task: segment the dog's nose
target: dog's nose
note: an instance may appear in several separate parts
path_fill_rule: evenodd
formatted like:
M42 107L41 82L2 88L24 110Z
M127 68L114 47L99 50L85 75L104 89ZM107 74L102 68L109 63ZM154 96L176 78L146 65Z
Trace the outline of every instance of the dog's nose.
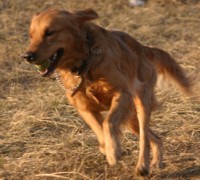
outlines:
M36 56L34 52L29 51L27 52L23 55L21 56L29 62L33 62L34 61Z

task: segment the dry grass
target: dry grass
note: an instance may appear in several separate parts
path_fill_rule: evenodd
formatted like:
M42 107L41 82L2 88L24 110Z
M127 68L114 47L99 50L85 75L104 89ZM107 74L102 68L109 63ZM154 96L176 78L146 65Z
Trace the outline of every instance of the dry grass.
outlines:
M164 160L166 166L163 170L152 169L150 179L200 179L200 79L199 72L200 66L199 62L200 52L200 4L198 0L150 0L146 6L141 8L130 8L126 0L89 0L85 1L79 0L39 0L0 0L0 111L0 176L4 179L92 179L100 180L105 179L137 179L133 170L138 156L138 139L126 131L122 140L124 152L122 159L116 167L109 167L104 156L99 153L96 139L93 133L77 115L75 111L66 101L64 91L60 89L53 78L47 80L40 77L31 66L27 64L20 58L20 54L24 51L28 42L28 28L30 19L35 12L52 7L62 8L70 10L92 7L98 12L101 18L95 22L105 27L119 29L127 32L144 44L162 48L170 52L182 66L195 76L194 89L195 94L187 99L174 88L159 88L157 93L162 105L153 115L152 122L152 128L163 138L165 155Z

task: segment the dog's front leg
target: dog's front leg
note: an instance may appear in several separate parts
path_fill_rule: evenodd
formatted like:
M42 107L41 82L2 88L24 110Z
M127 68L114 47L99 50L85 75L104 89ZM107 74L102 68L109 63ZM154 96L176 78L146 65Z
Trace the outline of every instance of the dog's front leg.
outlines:
M102 118L100 113L98 112L93 112L88 110L84 110L78 109L78 111L81 116L84 120L90 127L93 131L97 137L98 141L100 145L100 150L104 155L105 153L104 146L105 148L104 136L103 132L102 123L103 118Z
M99 111L93 106L91 105L89 100L87 96L86 97L84 93L80 93L80 91L76 96L72 97L71 94L67 93L66 95L70 103L76 108L80 115L83 119L93 131L97 137L98 141L100 145L100 150L104 155L105 153L104 148L105 146L103 129L102 126L103 118Z
M122 91L117 93L113 97L110 109L103 123L103 127L105 142L105 149L107 160L110 166L111 165L115 165L120 157L121 155L121 150L119 138L120 130L120 124L129 110L131 105L131 94L127 93L129 92Z

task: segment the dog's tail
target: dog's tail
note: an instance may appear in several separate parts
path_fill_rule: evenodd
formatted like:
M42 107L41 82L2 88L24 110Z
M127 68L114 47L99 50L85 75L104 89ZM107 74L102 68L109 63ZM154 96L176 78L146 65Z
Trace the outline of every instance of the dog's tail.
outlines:
M188 78L183 70L179 64L166 52L160 49L154 48L145 47L145 52L146 54L155 66L158 73L159 74L161 74L169 80L175 82L185 93L190 94L191 92L191 82L189 78Z

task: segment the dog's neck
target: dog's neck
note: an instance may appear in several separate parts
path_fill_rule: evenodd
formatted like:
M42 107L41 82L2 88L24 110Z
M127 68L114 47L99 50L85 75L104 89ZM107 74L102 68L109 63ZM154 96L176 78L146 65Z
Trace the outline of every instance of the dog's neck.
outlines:
M102 51L100 47L95 47L94 44L94 39L91 31L85 31L84 35L84 39L85 45L84 43L85 48L84 48L86 52L84 53L85 57L83 58L80 66L75 65L70 68L69 69L71 73L72 74L81 80L79 82L75 87L71 87L70 89L65 88L63 83L61 81L58 74L56 73L55 73L58 83L67 91L71 91L71 96L73 96L77 93L84 83L85 79L87 78L88 74L92 67L92 66L95 62L96 57L101 55Z
M95 59L96 57L101 55L102 51L101 48L97 47L94 46L94 39L91 31L88 31L84 32L84 37L83 42L85 42L84 46L86 47L84 48L86 52L84 53L85 57L83 58L80 66L79 67L75 66L71 68L70 69L72 73L72 74L79 75L84 75L86 77L92 66L95 61Z

